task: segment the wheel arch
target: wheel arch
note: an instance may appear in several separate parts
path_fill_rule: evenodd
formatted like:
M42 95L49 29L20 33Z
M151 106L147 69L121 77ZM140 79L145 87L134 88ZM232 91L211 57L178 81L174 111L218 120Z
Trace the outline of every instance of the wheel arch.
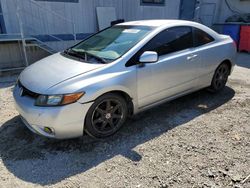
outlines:
M233 63L228 59L223 60L220 64L219 64L217 68L222 64L225 63L229 68L230 76L232 72Z
M89 120L90 118L89 114L93 114L91 113L94 111L89 111L92 107L92 110L97 106L93 106L98 100L99 98L109 94L109 97L111 93L114 98L114 94L115 95L120 98L122 97L126 102L127 105L128 103L128 110L125 117L129 117L129 116L133 115L133 110L134 110L132 98L129 95L129 94L124 91L120 90L113 90L102 94L95 98L95 100L93 101L84 119L84 125L83 134L87 133L89 135L95 138L101 138L100 133L96 134L97 133L93 132L92 126L88 126L90 125ZM99 103L95 104L98 105ZM115 133L118 129L114 132ZM108 136L110 136L109 134ZM125 119L126 121L126 118Z
M95 100L100 97L107 94L115 94L120 96L127 102L128 106L128 112L130 116L132 116L134 112L134 106L133 99L127 92L120 90L113 90L106 92L96 98Z

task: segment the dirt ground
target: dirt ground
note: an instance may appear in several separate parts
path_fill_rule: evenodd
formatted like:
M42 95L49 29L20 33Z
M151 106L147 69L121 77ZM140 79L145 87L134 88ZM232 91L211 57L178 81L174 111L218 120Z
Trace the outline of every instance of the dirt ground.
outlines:
M241 53L238 57L238 64L233 73L225 90L218 94L211 94L203 90L162 105L140 114L129 120L119 133L105 140L95 140L86 136L77 139L60 141L43 138L32 133L22 124L14 107L11 93L16 76L10 76L0 77L0 188L17 187L27 188L32 187L95 187L133 187L137 188L152 187L241 187L250 188L250 55Z

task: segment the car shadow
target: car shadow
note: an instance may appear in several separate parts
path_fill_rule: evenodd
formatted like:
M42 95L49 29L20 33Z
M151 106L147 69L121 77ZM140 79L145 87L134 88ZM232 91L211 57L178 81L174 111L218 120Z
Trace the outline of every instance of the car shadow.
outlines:
M217 108L231 100L236 93L233 89L226 87L223 91L217 94L211 94L204 90L199 91L189 95L161 105L139 114L129 119L120 131L115 135L104 140L96 140L87 136L80 138L69 140L51 140L31 133L21 122L18 116L4 123L0 130L0 155L4 165L13 175L27 182L43 185L49 185L57 183L66 178L85 172L98 165L118 155L121 155L136 163L142 159L142 156L132 149L137 146L160 136L174 128L182 125L196 118Z

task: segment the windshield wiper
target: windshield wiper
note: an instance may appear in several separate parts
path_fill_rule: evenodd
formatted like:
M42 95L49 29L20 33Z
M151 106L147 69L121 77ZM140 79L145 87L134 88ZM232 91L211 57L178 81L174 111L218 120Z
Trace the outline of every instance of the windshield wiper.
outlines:
M64 53L71 56L79 58L82 60L86 60L85 59L80 53L78 53L70 48L65 50L64 49Z
M82 52L89 56L91 56L105 64L108 63L106 59L105 61L105 59L93 54L89 53L85 51L86 52Z
M66 54L80 58L86 61L88 61L87 55L88 56L89 56L93 57L99 61L100 61L104 64L106 64L109 62L103 58L100 57L88 52L84 51L76 51L71 48L68 49L63 52L66 53Z

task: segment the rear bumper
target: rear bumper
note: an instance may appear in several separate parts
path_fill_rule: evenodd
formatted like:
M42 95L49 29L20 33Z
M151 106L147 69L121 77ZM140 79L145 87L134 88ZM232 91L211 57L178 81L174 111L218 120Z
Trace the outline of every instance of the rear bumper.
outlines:
M60 139L64 139L78 137L83 135L84 127L84 121L88 110L93 103L82 104L77 102L72 104L58 107L42 107L34 106L35 99L28 97L24 96L20 97L19 92L20 89L17 85L14 89L13 93L15 104L17 110L20 114L22 120L27 127L33 132L46 137ZM45 130L46 127L52 129L53 133L48 134Z

